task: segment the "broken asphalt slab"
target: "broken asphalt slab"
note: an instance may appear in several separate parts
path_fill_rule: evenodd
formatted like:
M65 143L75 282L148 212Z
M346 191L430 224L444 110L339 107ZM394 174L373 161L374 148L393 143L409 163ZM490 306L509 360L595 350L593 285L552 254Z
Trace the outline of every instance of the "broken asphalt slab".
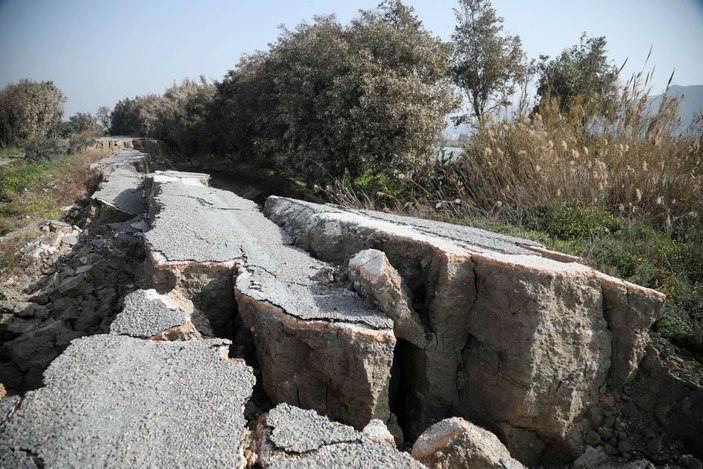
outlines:
M160 467L237 467L243 464L244 406L250 397L255 379L250 367L224 358L230 342L217 339L192 342L156 342L121 336L97 335L76 340L45 372L45 387L27 393L17 408L0 427L0 467L12 467L28 462L40 467L123 467L127 466Z

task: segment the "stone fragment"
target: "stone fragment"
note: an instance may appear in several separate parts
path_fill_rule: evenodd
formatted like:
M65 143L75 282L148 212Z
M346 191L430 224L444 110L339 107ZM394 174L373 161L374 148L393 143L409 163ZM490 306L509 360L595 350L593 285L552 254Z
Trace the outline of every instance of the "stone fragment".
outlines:
M583 454L574 461L573 469L594 469L602 467L608 460L608 456L602 448L597 448L590 446L588 446Z
M16 467L29 459L50 467L142 466L147 467L240 467L244 466L243 443L246 423L243 414L244 405L251 395L255 379L251 369L243 364L221 358L221 348L228 349L229 341L209 340L181 343L145 341L124 336L98 335L76 340L45 372L45 387L26 394L21 404L0 428L0 467Z
M703 463L691 454L686 454L681 456L678 460L678 464L682 467L688 469L703 469Z
M597 446L601 444L601 438L598 432L594 431L590 431L586 434L585 439L585 443L588 445L593 446Z
M43 320L39 318L27 319L23 319L15 316L15 317L9 316L12 318L6 326L6 330L12 334L17 335L21 335L26 333L36 328Z
M697 360L690 358L684 363L675 363L668 359L670 345L662 341L647 346L639 371L632 382L631 394L633 402L644 412L655 417L656 422L664 427L667 433L681 439L690 449L703 448L703 383L700 378L703 374L703 367ZM653 434L648 446L649 454L653 457L662 450L661 443ZM679 368L688 369L684 373Z
M397 270L392 266L383 252L375 249L370 249L359 252L349 260L349 276L355 287L363 295L369 297L377 302L381 310L393 320L395 337L404 339L421 348L425 348L427 344L426 333L419 315L413 310L411 295Z
M68 223L62 221L56 220L52 220L48 222L49 231L53 233L70 234L73 230L72 226Z
M56 357L62 347L66 345L73 339L82 335L74 331L63 322L50 319L43 322L36 328L3 345L4 349L8 351L13 361L20 369L25 370L32 368L38 368L42 369Z
M83 294L92 292L94 287L86 279L84 275L77 276L70 276L61 281L58 287L58 291L59 295L72 298Z
M393 447L396 447L396 442L394 436L390 432L386 425L381 420L373 419L363 428L362 433L374 443L379 444L387 444Z
M110 327L110 333L117 335L127 335L138 338L153 338L171 340L197 340L203 338L191 321L189 315L179 309L168 296L160 295L153 290L136 290L125 297L123 311L115 318Z
M78 242L78 237L75 235L67 235L69 236L64 236L61 240L62 243L68 246L75 246Z
M424 467L405 453L399 451L389 445L374 443L362 433L349 426L333 422L311 410L305 410L285 404L279 404L258 424L256 445L257 455L257 463L262 467L319 467L323 468L344 467L363 468L367 467L410 468Z
M467 467L481 469L512 469L525 468L520 462L512 458L508 450L493 433L470 423L459 417L453 417L439 422L433 425L422 434L415 443L412 450L411 456L430 468L459 467Z

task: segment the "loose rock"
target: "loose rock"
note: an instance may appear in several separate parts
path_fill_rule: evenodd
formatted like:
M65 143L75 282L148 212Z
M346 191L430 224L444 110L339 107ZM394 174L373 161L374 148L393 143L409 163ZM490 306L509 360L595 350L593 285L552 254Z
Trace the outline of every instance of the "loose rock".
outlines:
M433 468L456 467L468 467L480 469L486 469L525 468L522 464L513 458L508 450L495 435L488 431L458 417L454 417L437 423L426 430L415 443L412 450L412 456L427 466Z

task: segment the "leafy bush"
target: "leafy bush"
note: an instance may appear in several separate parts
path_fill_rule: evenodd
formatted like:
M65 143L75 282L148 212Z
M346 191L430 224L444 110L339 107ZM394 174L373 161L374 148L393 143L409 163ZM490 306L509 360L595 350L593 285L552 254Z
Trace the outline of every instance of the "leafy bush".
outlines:
M65 147L56 139L44 136L40 136L30 141L25 148L25 157L29 162L49 161L65 154Z
M0 90L0 146L13 146L23 140L30 139L48 134L54 125L61 122L63 114L63 104L66 99L62 92L50 81L39 83L24 79L15 84L11 84Z
M209 129L216 127L216 122L208 121L212 100L216 88L201 76L200 83L187 79L180 84L175 84L168 88L162 96L150 95L124 99L118 102L109 117L105 108L101 108L101 122L110 125L110 134L115 135L126 135L157 138L169 146L176 154L189 156L209 150L214 137Z
M271 165L288 168L304 175L308 181L328 181L348 173L353 180L368 170L389 175L395 171L416 172L424 167L434 142L445 125L444 116L458 104L447 80L448 46L428 33L410 9L398 1L387 1L375 10L361 12L348 26L343 26L332 17L317 17L314 23L300 25L294 31L284 30L269 51L245 57L218 87L214 102L213 119L217 124L224 151Z
M64 139L68 139L76 132L74 125L70 122L62 121L54 124L46 135L55 138Z
M66 150L66 154L74 154L84 152L87 148L95 143L95 139L94 138L78 135L72 135L68 142L68 145Z
M78 113L74 115L69 118L69 122L73 127L75 133L94 132L101 132L101 126L96 117L89 113L78 112Z
M111 120L110 135L123 135L137 137L145 137L152 136L157 125L159 101L159 96L151 94L146 96L139 96L132 99L128 98L119 101L115 106L111 114Z

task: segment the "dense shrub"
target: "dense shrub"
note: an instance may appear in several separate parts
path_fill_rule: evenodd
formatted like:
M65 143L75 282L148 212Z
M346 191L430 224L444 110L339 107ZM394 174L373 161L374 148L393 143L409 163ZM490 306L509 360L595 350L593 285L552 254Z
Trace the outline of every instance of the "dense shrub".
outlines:
M245 156L251 155L262 163L290 168L305 175L308 180L323 181L349 173L353 179L368 171L391 174L394 170L412 172L425 165L439 134L445 125L444 116L458 104L447 80L448 46L429 34L410 9L399 2L385 2L376 10L363 12L346 27L331 17L318 17L313 24L302 24L293 31L284 30L268 52L246 56L218 87L215 110L225 150Z
M15 145L21 141L45 135L58 123L63 119L63 105L66 99L61 90L50 81L39 83L24 79L18 83L9 85L0 90L0 147L6 147Z
M73 129L74 133L82 134L91 133L99 133L102 131L102 127L95 116L89 113L79 112L69 118L69 122Z
M162 139L177 155L186 155L203 152L209 150L211 140L214 139L210 130L214 123L206 121L216 87L201 77L200 82L187 79L180 84L175 84L168 88L163 95L149 95L123 99L117 103L108 119L103 109L101 113L101 122L110 124L109 132L113 135L124 135Z
M45 136L40 136L30 141L25 147L25 157L28 161L32 162L49 161L65 154L66 147L60 143L57 139Z
M157 123L159 102L160 97L151 93L150 95L122 99L116 104L111 114L111 125L109 130L111 135L121 135L139 137L153 136Z

